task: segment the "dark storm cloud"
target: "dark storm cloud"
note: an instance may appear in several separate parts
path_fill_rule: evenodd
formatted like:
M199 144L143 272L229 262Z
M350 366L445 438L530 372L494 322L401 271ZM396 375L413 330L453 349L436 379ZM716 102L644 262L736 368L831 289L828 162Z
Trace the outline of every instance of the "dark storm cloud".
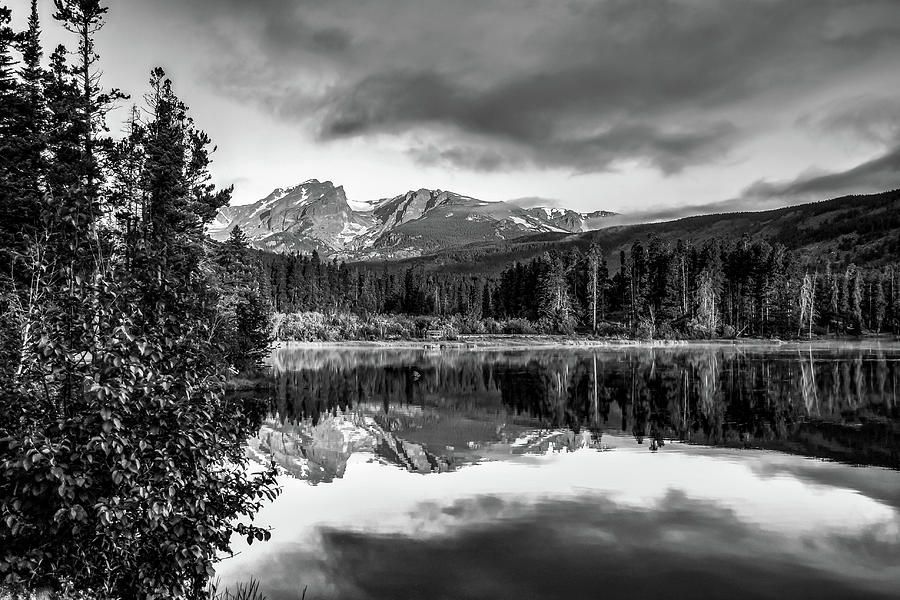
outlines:
M545 130L528 119L510 120L482 118L477 107L472 115L458 115L455 124L471 123L467 129L483 138L479 144L439 146L435 144L414 148L409 152L417 162L426 165L448 164L480 171L491 171L507 167L535 166L542 167L568 167L583 173L609 170L622 160L634 160L654 166L666 174L677 173L688 165L710 161L726 152L736 133L736 127L729 123L711 123L693 128L669 131L648 124L632 123L618 124L608 130L586 136L576 131L569 133L556 133ZM404 129L405 119L391 122L389 130L395 132ZM479 128L474 123L483 121L486 126ZM374 126L368 131L378 131Z
M806 175L802 175L789 182L779 182L758 181L747 188L743 195L744 200L763 199L803 199L811 197L822 198L846 194L872 192L900 188L900 144L882 155L843 171Z
M770 210L793 204L835 198L843 195L871 193L900 188L900 143L882 155L843 171L810 173L801 175L790 181L778 182L760 180L748 186L740 196L718 202L703 204L683 204L678 206L659 208L650 208L612 217L604 221L604 227L668 221L697 215Z
M197 0L185 3L169 0L171 9L209 18L205 33L212 32L220 51L208 77L224 92L289 119L310 120L322 140L384 135L412 135L410 154L419 162L487 171L525 166L565 168L580 172L604 171L631 160L670 173L723 159L735 145L750 137L770 115L752 104L763 99L773 104L789 101L898 50L900 3L884 0L782 0L778 1L614 0L605 1L497 0L476 3L421 0L387 0L364 4L353 0L266 0L252 3L233 0Z

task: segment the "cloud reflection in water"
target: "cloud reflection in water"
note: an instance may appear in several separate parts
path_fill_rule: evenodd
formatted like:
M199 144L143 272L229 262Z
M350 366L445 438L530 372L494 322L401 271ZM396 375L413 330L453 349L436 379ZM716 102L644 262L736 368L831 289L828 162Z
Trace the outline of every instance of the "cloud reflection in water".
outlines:
M612 452L580 451L477 464L451 473L424 477L373 460L363 454L352 455L344 478L315 488L295 480L285 480L285 493L259 517L274 528L273 541L221 564L224 582L257 576L271 599L296 598L305 584L314 598L623 598L664 596L678 598L893 598L900 587L900 515L896 506L879 500L900 489L900 472L857 468L775 453L668 445L665 453L650 454L625 437L604 437L617 449Z

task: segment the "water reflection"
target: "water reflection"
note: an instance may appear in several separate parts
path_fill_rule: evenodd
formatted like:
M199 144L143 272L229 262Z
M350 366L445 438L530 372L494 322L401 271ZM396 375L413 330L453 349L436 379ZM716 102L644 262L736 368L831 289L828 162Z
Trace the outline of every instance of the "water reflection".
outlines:
M261 458L272 455L284 469L282 496L258 515L259 523L273 527L272 542L248 547L236 539L237 555L218 566L224 584L256 577L271 600L296 599L305 585L314 598L644 598L895 598L900 585L900 482L896 393L900 353L891 349L767 348L732 347L640 348L522 351L280 350L273 358L277 384L268 397L272 410L250 450Z
M296 479L284 479L285 494L260 514L261 522L275 527L271 543L242 549L242 555L223 564L225 581L256 575L264 581L264 590L273 600L298 597L298 589L308 585L317 598L615 598L669 597L676 598L894 598L900 581L900 473L876 468L862 469L777 453L670 444L663 453L649 453L630 436L606 435L611 452L582 451L516 455L438 476L422 477L355 453L350 459L344 478L316 488Z
M596 350L492 351L357 350L281 349L272 358L278 381L272 399L273 413L253 446L260 452L273 452L292 473L315 482L342 477L348 456L364 450L417 473L444 472L472 462L504 454L602 446L604 432L626 431L650 451L658 451L670 440L717 446L770 449L858 464L900 468L897 392L900 375L900 354L887 349L836 349L694 346L654 348L636 347Z

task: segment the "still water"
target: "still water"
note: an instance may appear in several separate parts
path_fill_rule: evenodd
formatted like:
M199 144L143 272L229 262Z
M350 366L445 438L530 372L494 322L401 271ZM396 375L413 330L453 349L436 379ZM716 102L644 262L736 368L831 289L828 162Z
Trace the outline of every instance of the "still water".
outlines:
M283 471L283 494L256 519L273 529L270 543L235 546L237 554L217 566L223 585L256 577L269 599L308 599L607 598L900 598L900 349L895 346L783 346L704 346L523 350L285 348L272 355L276 386L266 395L272 410L248 450L260 460L272 455Z

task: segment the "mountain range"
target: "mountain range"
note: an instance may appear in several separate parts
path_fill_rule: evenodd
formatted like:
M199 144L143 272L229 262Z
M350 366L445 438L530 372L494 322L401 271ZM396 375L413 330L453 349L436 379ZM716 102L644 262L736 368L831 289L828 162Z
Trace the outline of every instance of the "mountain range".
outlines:
M589 231L601 227L605 219L616 214L606 211L582 213L566 209L544 207L524 208L508 202L489 202L447 191L419 189L396 196L362 204L362 209L354 209L348 201L343 187L312 179L291 188L279 188L253 204L222 208L206 231L213 239L221 241L227 238L234 227L239 226L257 249L287 253L318 251L322 256L356 260L409 258L475 243L501 242L535 234L549 233L568 234Z
M854 195L771 210L703 215L662 222L615 226L611 211L584 213L558 208L524 208L509 202L489 202L447 191L422 189L352 207L342 187L312 179L288 189L277 189L254 204L223 208L207 230L212 239L225 240L235 226L240 226L256 249L282 253L318 251L321 256L352 261L397 260L430 268L479 271L498 269L515 260L523 260L549 250L586 249L592 242L600 245L608 256L610 268L617 268L619 250L628 250L633 243L654 236L673 242L681 240L699 244L716 237L735 239L746 237L780 243L809 257L827 255L834 264L881 265L900 255L900 189L871 195Z

